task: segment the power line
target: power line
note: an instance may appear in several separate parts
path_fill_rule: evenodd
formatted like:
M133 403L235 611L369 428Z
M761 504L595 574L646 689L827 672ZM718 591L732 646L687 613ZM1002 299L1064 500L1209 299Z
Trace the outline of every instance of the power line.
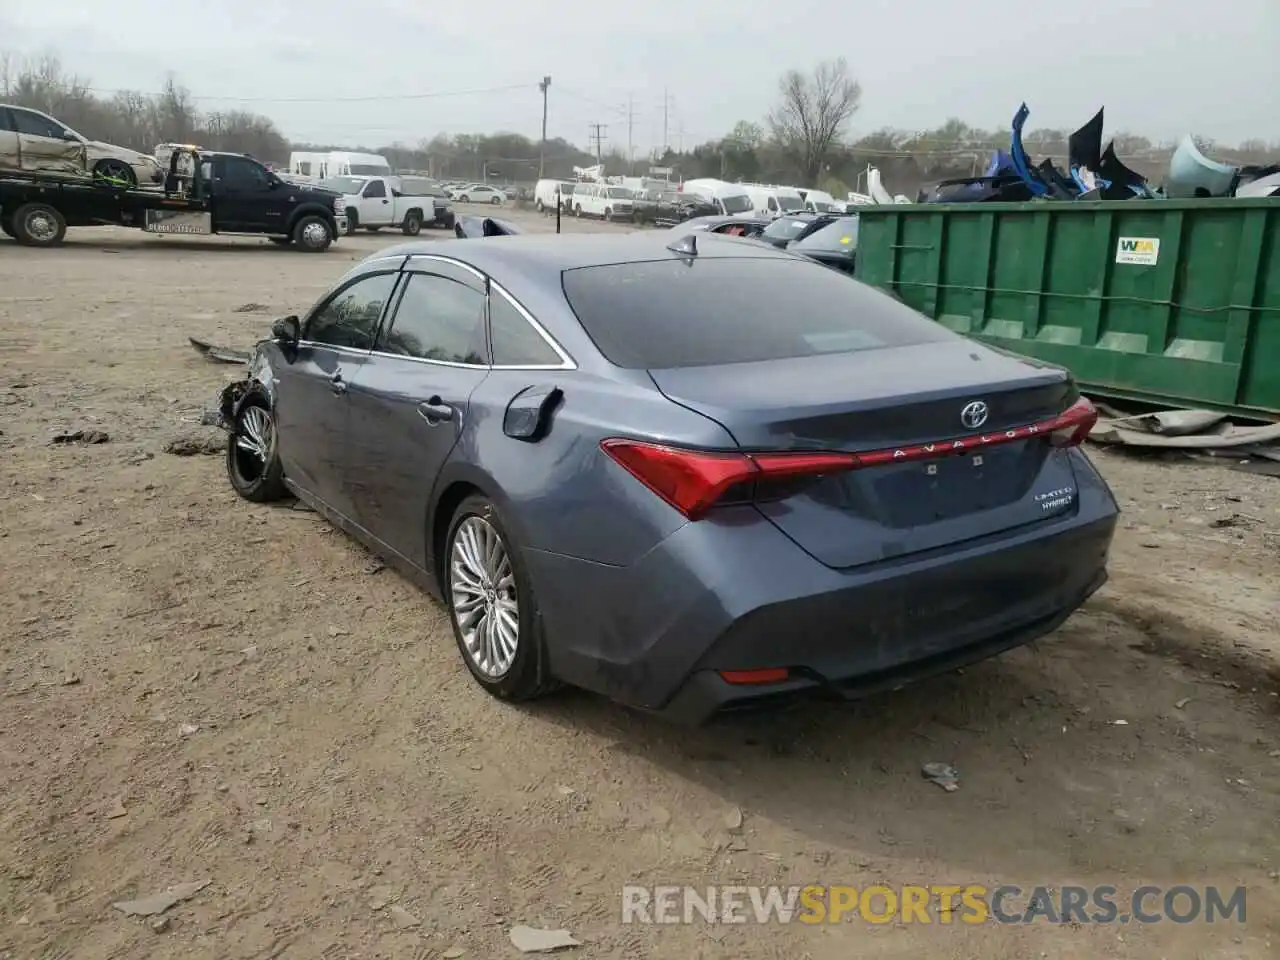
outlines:
M591 132L589 138L589 142L594 142L597 163L602 163L603 149L603 143L606 138L607 125L593 122L588 125Z
M410 94L389 94L353 97L290 98L213 96L187 94L189 99L197 101L211 101L272 104L277 103L313 103L317 104L342 103L407 101L490 94L518 90L537 89L538 85L522 84L513 84L504 86L454 91L445 91ZM104 94L135 94L151 97L163 97L164 93L138 91L125 88L104 88L88 87L89 92Z

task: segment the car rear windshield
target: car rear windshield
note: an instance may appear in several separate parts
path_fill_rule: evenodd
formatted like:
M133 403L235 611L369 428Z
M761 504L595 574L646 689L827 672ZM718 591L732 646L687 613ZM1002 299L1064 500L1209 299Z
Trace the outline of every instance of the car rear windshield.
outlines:
M752 202L746 194L721 196L721 204L726 214L732 215L740 213L744 213L752 210Z
M901 346L952 339L954 335L891 297L838 272L809 261L794 258L706 258L690 262L673 259L577 268L563 272L564 295L588 334L609 363L628 369L660 369L770 360Z
M811 250L846 251L856 250L858 234L858 217L842 217L793 244L792 249L799 251Z

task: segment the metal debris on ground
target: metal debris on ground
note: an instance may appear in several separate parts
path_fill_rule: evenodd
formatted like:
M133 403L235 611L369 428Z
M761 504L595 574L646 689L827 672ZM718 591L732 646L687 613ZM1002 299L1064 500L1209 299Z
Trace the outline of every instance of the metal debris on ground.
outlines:
M249 313L264 312L270 309L267 305L254 302L249 302L234 308L232 312L237 313Z
M214 345L196 338L188 337L190 344L196 351L210 361L228 364L244 364L248 362L250 355L248 351L242 351L231 348Z
M562 949L581 946L580 942L573 938L567 930L551 930L532 928L521 924L511 928L509 935L512 944L523 953L549 952Z
M1225 414L1202 410L1172 410L1143 413L1130 413L1110 403L1096 402L1103 417L1088 437L1093 442L1121 447L1178 451L1191 455L1228 458L1245 462L1237 465L1253 473L1263 473L1280 477L1280 423L1244 424L1232 422Z
M107 432L91 429L58 434L54 435L51 439L51 444L67 444L76 443L89 445L107 443L110 439Z
M949 764L940 762L926 762L921 769L922 777L938 785L948 792L953 792L959 789L959 774L955 767Z
M111 906L130 916L158 916L177 904L191 898L211 884L210 879L179 884L145 897L133 900L115 902Z

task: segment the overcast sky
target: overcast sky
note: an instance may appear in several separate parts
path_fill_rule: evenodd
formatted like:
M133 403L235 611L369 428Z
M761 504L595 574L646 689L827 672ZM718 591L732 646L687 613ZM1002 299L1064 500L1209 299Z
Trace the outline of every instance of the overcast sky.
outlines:
M171 69L207 109L245 108L271 116L291 139L374 145L447 133L511 130L537 138L542 114L537 82L550 73L549 133L585 145L590 122L607 123L606 145L626 149L629 109L637 156L662 141L664 95L668 97L669 140L673 148L719 137L740 119L761 120L775 98L779 73L844 54L863 89L863 104L850 129L854 135L887 126L918 131L955 116L975 125L1005 128L1022 99L1032 108L1030 127L1077 127L1105 104L1107 126L1167 140L1189 132L1223 141L1257 138L1280 142L1280 0L1111 0L1107 3L958 3L953 0L791 0L782 4L764 0L643 0L631 3L541 4L524 0L442 5L413 0L166 0L111 0L106 5L65 0L0 0L0 48L26 55L52 51L96 88L156 90Z

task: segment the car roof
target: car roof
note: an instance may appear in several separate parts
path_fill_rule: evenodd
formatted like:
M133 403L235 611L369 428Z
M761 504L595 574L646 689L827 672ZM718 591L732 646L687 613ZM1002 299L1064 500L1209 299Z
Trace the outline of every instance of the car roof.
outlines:
M683 256L667 248L673 241L670 231L645 231L617 235L597 234L531 234L452 241L444 243L430 241L406 243L383 249L363 262L402 256L427 255L448 257L470 265L504 283L508 274L544 274L594 266L677 258ZM792 255L765 245L744 242L741 238L699 233L696 240L699 257L796 259Z

